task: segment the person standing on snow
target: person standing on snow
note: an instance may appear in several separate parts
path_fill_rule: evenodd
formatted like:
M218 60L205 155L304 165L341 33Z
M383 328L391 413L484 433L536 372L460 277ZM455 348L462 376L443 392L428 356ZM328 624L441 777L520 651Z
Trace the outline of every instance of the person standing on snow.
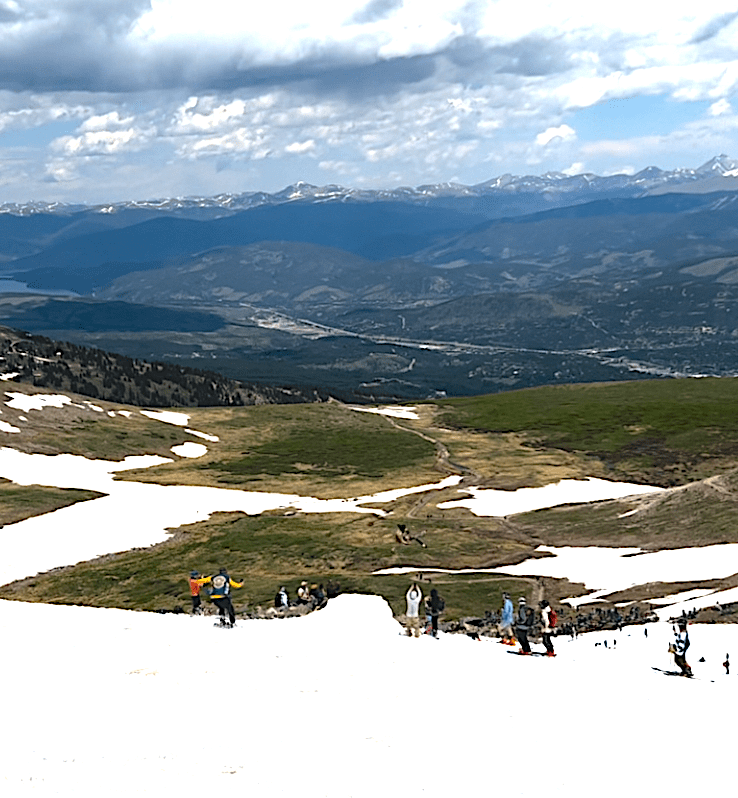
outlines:
M526 655L530 655L531 651L528 634L532 627L534 622L534 613L533 608L528 606L525 597L519 597L519 605L518 612L515 624L515 632L520 645L519 653Z
M204 578L202 584L211 584L211 589L210 598L219 609L220 621L221 625L232 627L235 625L235 612L230 597L230 592L231 588L241 588L244 582L237 582L230 578L225 568L221 568L218 574ZM225 619L226 611L228 614L228 623Z
M438 637L438 618L445 608L445 600L440 596L434 587L431 591L430 597L426 599L426 609L431 618L431 633L433 637Z
M544 599L540 601L542 628L542 637L547 656L551 657L555 656L552 640L553 630L551 613L552 615L552 610L548 601Z
M516 642L513 631L513 618L514 610L512 601L508 593L503 593L503 605L501 615L501 621L499 627L499 631L502 643L508 645L515 645Z
M419 607L423 597L422 592L417 583L412 583L406 594L407 612L406 610L407 625L406 630L408 636L420 637L420 631Z
M200 596L201 588L205 581L205 579L200 577L198 571L194 570L190 573L189 581L192 604L192 614L201 614L201 600Z
M692 676L692 669L686 661L686 652L690 645L690 642L687 630L687 623L686 619L681 619L678 623L678 627L679 631L675 633L675 638L669 649L674 656L675 663L680 670L682 676Z

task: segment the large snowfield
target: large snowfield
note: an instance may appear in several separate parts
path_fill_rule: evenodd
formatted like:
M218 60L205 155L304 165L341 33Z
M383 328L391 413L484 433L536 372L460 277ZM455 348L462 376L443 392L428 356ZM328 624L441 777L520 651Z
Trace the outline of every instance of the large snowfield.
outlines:
M494 640L447 634L407 638L382 597L341 595L320 611L300 618L240 621L232 631L214 627L212 618L0 601L0 633L2 641L3 732L0 750L2 795L169 795L218 790L253 796L327 797L530 795L600 796L726 793L733 789L732 714L738 691L734 677L721 666L736 637L730 625L691 625L689 657L696 679L670 677L652 669L672 667L667 648L673 632L668 621L556 640L557 658L516 656ZM112 528L109 541L96 513L114 504L121 513L137 483L113 483L112 472L135 465L66 459L64 467L1 450L0 475L19 482L55 484L52 473L74 487L91 487L111 495L4 528L1 582L119 548L123 526ZM530 575L532 568L570 570L595 591L645 578L669 580L674 571L725 569L725 551L677 562L654 555L616 558L611 551L551 550L553 556L515 567ZM275 506L311 506L305 497L250 496L239 491L219 491L239 495L232 506L249 513ZM156 516L128 545L149 545L196 510L189 506L178 515ZM83 535L65 547L65 517L94 540L93 554L84 549ZM318 508L368 511L361 503L390 501L393 493ZM687 608L697 601L715 603L715 597L695 590L681 597ZM221 497L203 493L201 514L220 509ZM187 424L186 418L170 418L167 423ZM166 504L170 514L182 499Z

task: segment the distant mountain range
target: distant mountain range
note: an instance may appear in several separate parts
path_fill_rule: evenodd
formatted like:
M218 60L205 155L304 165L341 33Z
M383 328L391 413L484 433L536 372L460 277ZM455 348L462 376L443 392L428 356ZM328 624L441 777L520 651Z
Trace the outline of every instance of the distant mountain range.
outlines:
M265 205L276 205L292 202L409 202L423 204L432 201L512 197L516 195L544 195L546 202L562 201L567 203L588 201L600 194L620 193L624 196L643 196L671 191L708 193L738 188L738 161L723 154L714 157L700 167L665 170L650 166L632 175L620 174L601 176L590 173L571 175L558 172L549 172L539 176L505 174L471 186L454 183L427 184L415 187L400 187L393 189L354 189L332 184L320 187L300 181L274 193L260 192L229 193L208 197L184 197L129 201L90 206L57 202L1 203L0 212L17 215L50 214L77 214L89 211L110 215L124 211L161 212L210 217L214 214L233 213ZM511 200L510 209L516 205Z
M0 293L1 324L138 358L206 368L249 383L318 387L343 397L385 399L480 393L552 382L608 380L647 375L738 374L738 176L738 162L721 155L698 168L664 171L651 167L635 175L502 177L473 186L439 185L389 191L364 191L297 184L275 194L258 193L77 208L61 206L5 206L0 214L0 275L32 287Z

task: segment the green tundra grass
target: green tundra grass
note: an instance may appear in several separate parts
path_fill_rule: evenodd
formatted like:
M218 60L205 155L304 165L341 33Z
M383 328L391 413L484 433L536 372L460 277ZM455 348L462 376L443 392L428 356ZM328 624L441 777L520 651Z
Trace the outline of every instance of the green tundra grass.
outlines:
M729 379L655 381L546 388L418 405L418 420L395 420L353 411L338 403L238 408L200 408L190 411L189 427L216 437L203 458L179 459L153 468L120 474L120 478L168 484L208 485L234 489L271 491L325 498L363 496L394 488L428 484L456 472L470 485L510 488L592 476L682 488L659 495L546 510L501 519L476 517L464 509L438 509L438 503L461 497L456 487L410 496L379 506L387 515L271 513L256 517L216 513L209 520L173 531L170 539L159 545L108 556L2 587L0 597L144 609L188 607L187 573L192 569L207 573L223 566L246 583L234 596L238 610L269 606L278 587L284 583L293 597L300 580L385 596L399 614L410 577L373 574L380 569L406 565L425 574L446 598L447 618L482 615L486 609L499 609L502 589L534 599L543 590L553 601L582 592L582 587L555 580L515 579L493 574L436 574L427 569L488 569L529 558L538 545L619 545L661 548L738 541L738 381ZM143 418L89 414L80 420L85 451L92 455L167 453L170 445L196 439L180 428ZM428 545L399 545L394 530L403 522ZM56 440L60 452L74 439L72 424ZM46 451L54 446L53 429L48 420L42 434Z

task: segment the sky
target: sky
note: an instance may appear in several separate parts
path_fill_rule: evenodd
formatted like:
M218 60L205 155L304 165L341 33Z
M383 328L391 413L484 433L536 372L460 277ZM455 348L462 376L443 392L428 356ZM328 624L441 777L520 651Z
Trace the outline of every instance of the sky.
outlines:
M720 153L738 157L736 99L738 80L738 11L732 0L656 4L621 0L616 7L579 0L373 0L272 0L267 3L219 0L0 0L0 202L51 201L95 203L174 196L211 196L222 192L276 191L298 181L366 188L391 188L449 181L472 185L506 174L632 173L652 164L665 169L698 166Z

